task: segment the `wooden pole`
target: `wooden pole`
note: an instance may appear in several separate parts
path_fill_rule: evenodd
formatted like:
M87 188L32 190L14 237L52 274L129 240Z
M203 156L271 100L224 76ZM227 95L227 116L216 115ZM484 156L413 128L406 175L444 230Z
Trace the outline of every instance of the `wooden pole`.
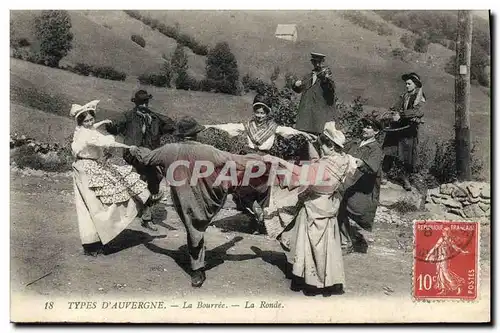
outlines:
M462 181L471 180L472 177L470 165L471 156L469 105L470 107L470 73L471 55L472 33L472 15L471 11L458 11L457 37L456 54L456 68L457 72L455 78L455 133L457 178Z

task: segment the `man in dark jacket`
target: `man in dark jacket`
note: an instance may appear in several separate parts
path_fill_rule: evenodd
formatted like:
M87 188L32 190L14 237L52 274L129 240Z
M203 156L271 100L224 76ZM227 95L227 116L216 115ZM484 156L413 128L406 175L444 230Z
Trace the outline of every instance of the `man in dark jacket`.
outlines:
M311 74L302 79L295 82L292 88L296 93L302 93L301 99L299 104L297 118L295 128L302 131L319 135L323 131L325 123L329 121L335 120L335 113L336 109L335 102L335 85L332 74L329 68L324 66L325 55L317 53L311 53L311 62L313 66L313 70Z
M363 229L371 232L377 207L379 202L381 179L381 168L384 155L380 144L375 138L382 129L381 123L372 116L368 116L363 119L363 128L362 139L357 139L350 142L346 147L345 152L358 159L358 168L355 175L356 182L346 189L339 211L338 219L340 224L342 243L345 250L349 252L353 250L357 252L366 253L368 248L368 242L360 231Z
M109 133L124 136L124 144L155 149L161 146L161 137L165 134L171 134L175 129L173 120L166 116L151 111L148 105L152 95L148 94L145 90L138 90L132 100L135 106L132 110L125 112L119 120L105 126ZM123 157L125 161L135 167L137 171L148 183L148 188L152 195L151 203L160 199L164 195L160 191L160 183L163 177L160 169L156 167L146 166L141 163L129 153L129 150L125 150ZM151 213L151 204L148 204L142 216L143 226L155 231L158 229L149 223L152 221Z

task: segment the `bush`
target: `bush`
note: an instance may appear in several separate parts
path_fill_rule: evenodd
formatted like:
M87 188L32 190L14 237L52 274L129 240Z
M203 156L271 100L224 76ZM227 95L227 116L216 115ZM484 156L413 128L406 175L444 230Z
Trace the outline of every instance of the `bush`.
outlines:
M81 75L88 76L92 73L92 66L86 64L80 63L77 64L77 65L73 67L73 71Z
M415 40L414 49L417 52L422 53L426 53L428 50L429 41L424 37L420 37Z
M125 13L131 17L135 19L140 20L142 19L142 15L138 12L140 11L134 10L124 10Z
M215 147L220 150L227 151L234 154L238 154L242 153L247 143L246 139L247 138L243 135L232 137L226 132L215 128L207 128L207 129L198 134L197 141L202 143L211 145Z
M158 74L142 74L138 77L139 83L144 84L151 85L159 87L166 87L169 83L169 81L166 75Z
M436 179L439 184L448 183L457 180L455 140L451 139L443 142L438 142L436 146L436 150L432 165L429 170L430 174ZM471 170L473 179L480 180L482 170L484 166L482 160L477 155L477 144L476 142L472 144L471 151Z
M451 50L456 51L456 42L452 40L450 40L448 44L448 48Z
M144 48L146 44L146 42L144 38L142 36L134 34L134 35L131 36L131 40L133 41L140 46Z
M337 112L339 116L338 123L338 128L342 129L342 131L345 135L347 140L350 140L355 138L359 138L362 132L362 125L361 120L363 112L363 105L366 101L360 97L356 97L352 103L353 104L348 105L343 102L336 100L336 104Z
M243 90L246 92L253 91L254 91L260 94L267 94L272 95L277 94L277 89L273 84L267 83L260 79L254 78L253 78L248 74L246 74L242 79Z
M209 79L204 79L200 81L200 87L201 91L210 92L211 92L215 91L217 86L217 82L214 81Z
M15 149L11 156L11 161L15 162L20 169L28 168L36 170L41 170L51 172L66 172L72 170L73 157L70 150L66 149L61 149L59 152L51 151L45 154L41 154L40 152L36 152L33 146L25 145Z
M115 70L113 67L109 66L105 66L101 67L94 67L92 71L92 72L96 77L106 79L118 81L124 81L126 78L126 74L122 72Z
M174 26L168 26L160 25L160 32L168 37L172 38L176 40L179 38L179 31L178 27Z
M21 47L26 47L31 45L31 43L25 38L21 38L17 40L18 46Z
M445 69L444 67L445 72L452 75L456 75L457 71L456 64L456 56L454 55L450 57L449 61L445 64Z
M155 19L145 16L140 15L137 11L125 11L128 15L142 22L153 29L157 29L161 33L166 36L174 39L180 44L184 46L188 47L196 54L204 56L208 54L209 49L208 46L202 44L196 41L193 37L186 33L181 33L178 24L172 26L168 26L162 23Z
M187 90L198 91L202 90L202 83L198 81L194 78L189 75L186 71L182 71L180 72L179 72L175 82L177 90L178 89Z
M295 83L299 78L298 76L293 73L289 72L285 74L285 87L292 89Z
M388 207L388 208L396 211L402 214L406 214L411 212L415 212L421 210L417 206L410 202L405 200L399 200L393 204Z
M400 40L404 47L409 49L413 49L415 44L415 38L411 35L407 33L406 33L401 36Z
M343 17L355 24L365 29L375 32L379 35L383 36L387 36L392 35L392 30L386 23L380 22L375 21L369 18L359 11L347 11L343 13Z
M192 46L192 51L196 54L203 56L204 56L208 55L209 51L209 50L208 46L200 44L197 44Z
M393 57L398 58L402 61L406 62L407 61L407 57L410 55L411 51L407 49L397 48L395 49L393 49L391 53Z

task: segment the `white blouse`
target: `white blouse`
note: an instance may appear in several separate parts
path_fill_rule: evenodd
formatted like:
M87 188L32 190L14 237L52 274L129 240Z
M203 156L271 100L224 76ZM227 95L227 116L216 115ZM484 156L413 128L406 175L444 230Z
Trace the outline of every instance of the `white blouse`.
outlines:
M288 137L300 134L301 132L293 128L285 126L278 126L276 129L275 135L270 136L264 143L257 147L255 145L247 134L247 142L249 147L253 149L257 149L262 151L266 151L271 149L274 143L276 134L278 134L284 137ZM231 136L236 136L247 132L243 123L226 123L228 124L208 125L204 126L208 128L210 127L215 128L222 130L226 132Z
M103 134L95 128L89 129L81 126L77 126L74 133L73 141L71 146L73 154L76 157L92 159L98 159L104 156L104 148L112 147L121 148L129 147L116 141L114 135Z

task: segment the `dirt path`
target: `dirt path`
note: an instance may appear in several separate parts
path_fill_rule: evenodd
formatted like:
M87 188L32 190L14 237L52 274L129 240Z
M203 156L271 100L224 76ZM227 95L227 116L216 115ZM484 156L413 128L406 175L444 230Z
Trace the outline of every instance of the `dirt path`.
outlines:
M117 240L114 253L94 258L83 255L79 240L71 179L67 177L55 177L51 179L33 176L11 175L11 291L28 294L57 296L134 295L167 295L173 299L199 295L200 293L213 295L252 296L265 295L269 297L278 296L305 297L290 290L289 283L283 273L285 258L278 243L263 236L248 234L248 220L230 208L222 210L206 235L208 271L207 280L201 290L192 288L186 271L189 261L185 249L185 231L178 217L171 207L160 206L155 209L155 216L159 223L159 233L149 233L142 229L137 219ZM411 293L412 257L412 227L380 224L375 226L374 241L367 255L351 254L345 257L346 285L346 295L408 298ZM490 263L489 256L489 229L487 225L482 227L481 254L481 284L489 296ZM28 286L27 284L47 274L47 276ZM394 292L385 292L383 287L390 287Z

